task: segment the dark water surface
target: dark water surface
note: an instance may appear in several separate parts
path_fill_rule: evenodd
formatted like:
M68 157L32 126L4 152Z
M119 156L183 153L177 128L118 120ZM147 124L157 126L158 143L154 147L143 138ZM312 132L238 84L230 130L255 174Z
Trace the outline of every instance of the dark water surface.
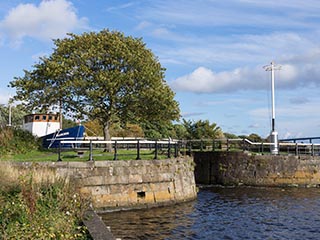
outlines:
M200 189L197 200L192 202L180 204L174 206L132 211L107 213L103 215L103 219L108 226L110 226L115 237L126 239L241 239L320 239L320 189L305 189L289 188L285 189L277 188L255 188L241 187L233 188L207 187Z

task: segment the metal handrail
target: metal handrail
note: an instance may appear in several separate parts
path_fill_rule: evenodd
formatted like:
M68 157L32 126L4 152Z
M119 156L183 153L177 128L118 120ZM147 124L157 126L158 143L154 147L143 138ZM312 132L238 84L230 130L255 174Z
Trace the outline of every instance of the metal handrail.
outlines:
M74 146L82 146L74 148L80 150L88 149L90 151L89 160L92 160L92 152L94 148L97 149L97 145L101 144L105 145L109 144L113 145L114 153L114 160L118 160L118 155L117 150L123 148L127 143L127 148L137 149L137 155L136 159L140 159L140 149L146 148L144 145L148 145L147 148L153 149L154 149L154 159L158 159L158 149L165 149L167 152L167 157L171 159L171 152L173 152L175 158L180 154L180 150L184 150L184 154L191 154L196 151L240 151L238 150L245 151L256 152L264 154L267 154L268 148L273 145L273 143L267 142L253 142L248 139L236 138L238 139L203 139L181 140L172 139L166 140L131 139L118 139L120 140L113 139L108 141L104 140L64 140L60 141L58 153L59 155L58 160L61 160L61 146L64 144L74 144ZM317 154L320 155L320 143L303 143L279 142L279 149L281 154L296 154L294 155L308 154L313 156ZM136 145L133 147L128 145Z
M61 156L61 150L64 144L74 144L74 146L81 146L72 149L77 150L80 152L80 150L89 150L89 161L93 161L93 149L97 149L96 145L103 144L105 149L105 146L109 144L113 145L114 151L114 160L118 160L118 153L119 145L123 144L124 145L133 144L136 146L137 154L136 160L142 159L140 157L140 149L142 149L144 145L148 145L147 148L154 149L154 159L158 159L159 152L157 151L160 149L167 149L167 157L171 159L171 150L174 154L174 158L178 156L178 149L181 141L175 140L149 140L145 139L127 140L121 139L123 140L108 140L110 141L102 140L63 140L59 141L58 156L58 161L62 161ZM161 147L161 145L166 145L166 147ZM82 146L86 144L90 146ZM154 147L149 147L152 145Z

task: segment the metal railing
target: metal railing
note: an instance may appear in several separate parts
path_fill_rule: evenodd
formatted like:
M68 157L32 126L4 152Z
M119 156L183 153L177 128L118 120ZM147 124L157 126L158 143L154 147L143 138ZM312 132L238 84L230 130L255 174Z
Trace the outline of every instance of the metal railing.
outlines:
M137 160L141 160L142 151L149 150L149 155L152 154L154 159L158 159L160 155L165 155L167 158L176 157L178 156L180 141L162 140L157 140L153 141L149 140L139 139L137 140L113 140L109 141L99 140L64 140L59 142L59 148L57 149L58 157L58 161L62 161L62 152L67 150L71 150L75 151L80 155L87 151L89 152L89 161L94 161L94 151L99 150L112 149L109 154L113 154L113 160L118 160L119 156L130 155ZM73 149L65 149L63 146L64 144L73 145ZM119 153L120 150L126 150L125 153ZM134 150L134 153L131 152Z
M237 139L207 139L185 140L147 140L143 139L125 140L113 140L109 141L97 140L92 140L72 141L68 140L60 141L58 151L58 161L62 161L62 152L64 151L63 144L71 144L75 147L71 149L77 152L80 157L85 151L89 153L88 160L93 162L94 158L94 151L96 150L113 149L109 153L114 161L125 155L130 155L132 160L133 159L141 160L142 151L150 150L148 154L153 156L152 159L159 159L160 155L167 158L176 157L180 155L191 155L195 152L222 151L232 152L239 151L245 151L262 154L270 154L270 147L274 143L262 142L253 142L247 139ZM306 143L301 143L279 142L279 155L309 155L311 156L320 155L320 144Z
M185 149L185 153L190 153L198 151L246 151L255 153L266 154L270 154L270 147L274 144L267 142L253 142L247 139L242 139L205 139L189 140L185 140L181 142L181 146ZM297 143L283 142L279 142L278 146L280 155L312 155L310 156L320 155L320 144L308 143Z

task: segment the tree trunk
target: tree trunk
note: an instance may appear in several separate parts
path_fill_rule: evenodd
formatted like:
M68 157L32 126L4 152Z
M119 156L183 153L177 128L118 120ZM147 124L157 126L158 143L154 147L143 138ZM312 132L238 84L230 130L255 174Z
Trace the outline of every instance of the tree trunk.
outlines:
M104 140L106 141L110 141L111 139L110 133L109 131L110 123L108 122L104 124ZM111 144L106 144L106 147L104 151L107 152L111 152L112 150L112 144L110 143Z
M60 124L59 128L62 129L63 125L62 127L63 120L62 113L62 101L60 97L59 104L59 126Z

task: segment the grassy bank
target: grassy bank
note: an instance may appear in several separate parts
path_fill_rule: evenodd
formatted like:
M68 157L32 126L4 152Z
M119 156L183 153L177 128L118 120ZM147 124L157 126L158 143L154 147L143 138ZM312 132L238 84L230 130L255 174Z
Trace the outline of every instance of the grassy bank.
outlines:
M0 161L12 161L27 162L50 161L58 161L58 149L43 149L41 146L41 141L28 132L18 128L0 128ZM89 158L89 146L85 149L68 149L70 150L62 149L61 156L62 161L87 161ZM99 161L102 160L114 160L115 155L114 152L105 152L103 147L99 149L94 149L92 153L93 160ZM137 149L117 149L117 160L132 160L137 158ZM140 149L140 158L144 160L153 160L155 155L154 150L144 149ZM163 159L167 158L167 154L159 150L158 159ZM80 151L82 154L78 155Z
M1 169L0 172L0 239L90 239L86 227L82 225L82 217L87 205L85 201L64 181L58 180L54 182L38 183L32 174L24 176L20 176L9 168L5 170Z
M31 150L24 153L11 154L3 155L1 158L2 161L8 161L29 162L54 161L58 161L58 155L57 150ZM74 150L62 151L61 154L61 159L64 161L87 161L89 158L89 154L90 154L89 150L84 150L78 151ZM93 160L98 161L109 160L107 161L114 160L114 152L105 152L102 150L97 149L92 152L93 156ZM118 150L117 155L117 160L133 160L137 158L137 150L128 150L124 149L122 150ZM154 155L155 155L153 150L140 150L140 158L143 160L150 160L154 159ZM159 154L157 159L166 159L168 154ZM80 156L78 152L82 153Z
M9 239L90 239L86 227L83 226L81 220L87 204L65 180L48 178L49 174L32 171L28 175L23 175L17 170L9 166L0 169L0 239L6 240ZM48 151L41 151L39 139L36 138L29 133L19 128L0 128L0 160L23 161L29 160L52 161L56 159L56 154Z
M23 154L33 150L38 150L40 146L40 141L30 133L26 131L19 128L7 127L3 128L0 128L0 156L8 156L18 154Z

